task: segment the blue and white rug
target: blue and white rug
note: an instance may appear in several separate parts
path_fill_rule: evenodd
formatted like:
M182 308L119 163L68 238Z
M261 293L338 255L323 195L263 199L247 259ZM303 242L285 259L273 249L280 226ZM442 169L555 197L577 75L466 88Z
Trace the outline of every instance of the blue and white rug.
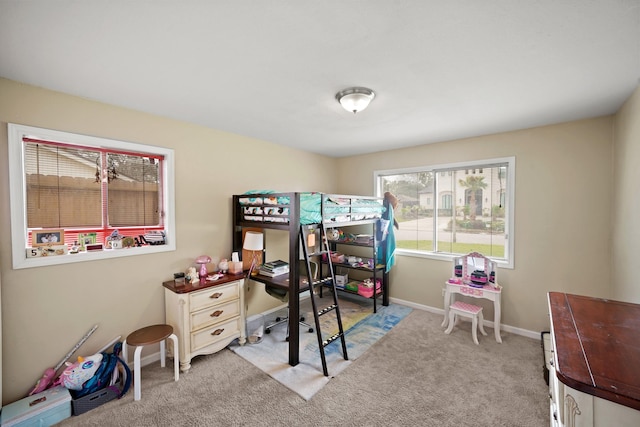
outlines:
M286 325L277 326L270 334L265 334L259 343L240 346L235 342L228 346L231 350L307 400L311 399L331 378L336 376L363 354L392 328L411 312L411 308L400 305L378 306L378 312L374 314L369 300L365 306L355 300L341 300L340 305L344 328L348 328L345 335L349 360L344 360L340 340L335 341L325 349L329 378L323 375L321 360L316 333L308 333L303 326L300 330L300 363L295 366L288 365L288 344L286 340ZM306 318L313 322L313 316L308 312ZM353 323L352 319L358 319L357 323Z

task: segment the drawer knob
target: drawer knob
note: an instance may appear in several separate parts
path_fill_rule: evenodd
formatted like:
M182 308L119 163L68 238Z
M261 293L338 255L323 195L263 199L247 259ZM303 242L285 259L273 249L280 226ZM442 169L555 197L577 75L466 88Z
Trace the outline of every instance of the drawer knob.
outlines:
M220 298L223 294L223 293L216 292L211 295L210 296L211 299L216 299Z
M217 329L210 334L213 335L215 335L213 336L220 335L224 330L224 328L220 329Z
M219 317L223 312L223 310L216 310L215 312L211 313L210 317Z

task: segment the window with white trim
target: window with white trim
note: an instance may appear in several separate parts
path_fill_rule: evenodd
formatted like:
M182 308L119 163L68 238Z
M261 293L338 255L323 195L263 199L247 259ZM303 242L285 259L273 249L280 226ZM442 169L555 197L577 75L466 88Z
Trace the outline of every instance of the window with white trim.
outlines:
M399 201L393 217L399 222L399 230L395 230L396 244L396 253L432 257L442 259L475 251L495 260L504 267L513 267L515 157L452 164L435 165L416 168L379 171L374 172L375 186L378 197L388 191L395 194Z
M19 125L9 124L10 193L11 203L13 267L21 268L175 250L173 150L164 148Z

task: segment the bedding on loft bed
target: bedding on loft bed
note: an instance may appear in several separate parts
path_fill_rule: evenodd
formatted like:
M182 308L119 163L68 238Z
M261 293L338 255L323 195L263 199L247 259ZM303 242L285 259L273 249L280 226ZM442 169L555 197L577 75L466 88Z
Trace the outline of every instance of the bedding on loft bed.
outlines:
M360 196L350 196L334 195L312 192L300 193L300 223L304 225L315 224L323 222L349 222L382 218L385 209L382 199ZM265 223L274 223L289 224L289 217L290 193L280 193L273 191L253 191L243 194L237 201L242 207L241 213L243 220Z

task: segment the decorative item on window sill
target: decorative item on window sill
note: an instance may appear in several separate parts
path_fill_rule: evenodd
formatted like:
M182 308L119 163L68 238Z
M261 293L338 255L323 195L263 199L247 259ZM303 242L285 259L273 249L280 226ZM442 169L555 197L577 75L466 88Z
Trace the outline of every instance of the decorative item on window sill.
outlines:
M68 253L68 249L67 245L57 245L41 246L29 248L26 248L26 254L27 258L43 257L60 255L64 255Z
M140 235L134 239L137 246L141 246L146 244L153 245L164 245L166 242L166 237L164 231L150 231L142 235Z
M107 237L106 242L106 247L110 249L122 249L123 247L123 240L124 236L120 235L118 230L116 229Z

